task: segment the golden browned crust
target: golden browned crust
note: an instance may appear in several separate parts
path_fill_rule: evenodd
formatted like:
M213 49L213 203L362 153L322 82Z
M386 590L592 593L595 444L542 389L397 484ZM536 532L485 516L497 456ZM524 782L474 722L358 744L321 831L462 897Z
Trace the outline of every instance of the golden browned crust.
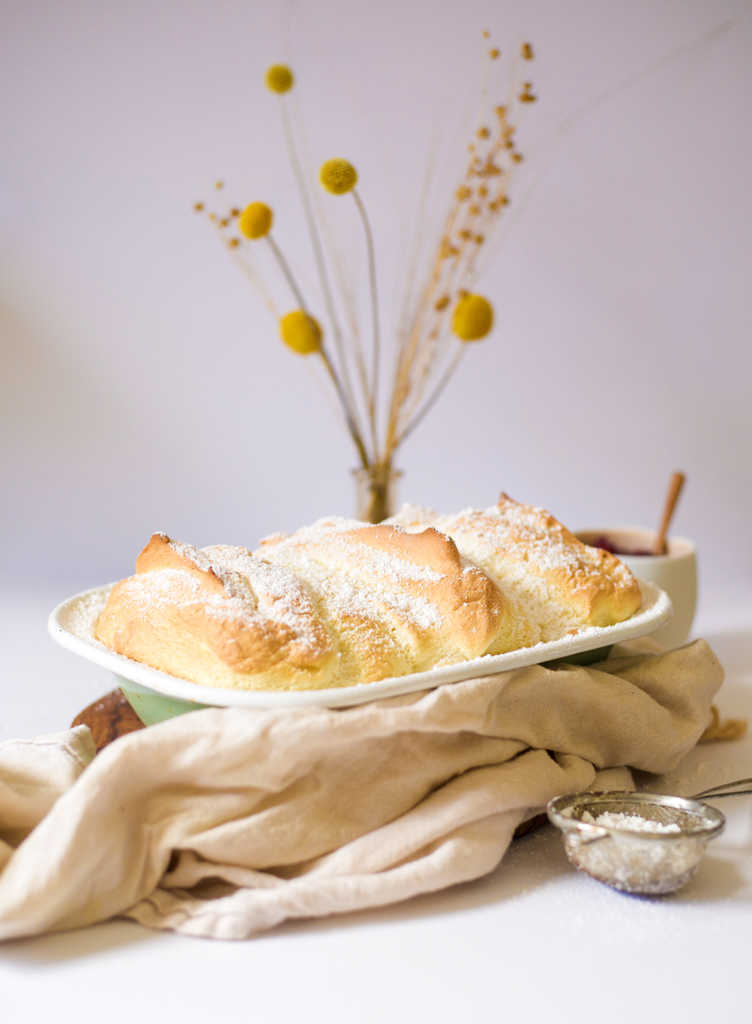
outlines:
M156 533L138 557L136 575L114 586L97 627L97 637L114 650L149 665L205 685L245 689L309 689L353 685L516 649L567 634L587 625L609 625L631 616L640 606L640 591L632 575L614 556L582 544L546 511L516 504L503 495L497 508L442 517L426 510L406 509L388 523L377 527L339 518L325 519L290 536L279 533L265 539L256 555L240 547L216 546L200 550Z
M155 534L137 559L137 574L114 586L97 626L97 638L115 651L178 676L209 685L246 689L249 673L262 688L314 688L330 685L336 655L335 647L306 590L292 574L255 558L244 548L210 548L203 551L172 541L165 534Z
M628 568L612 554L584 544L544 509L517 503L502 493L497 506L484 510L469 509L454 515L442 516L425 509L407 507L390 520L408 530L424 530L429 523L455 540L461 554L483 568L507 596L516 596L523 603L532 619L541 625L540 639L548 640L583 627L613 625L630 617L640 608L641 596L638 584Z
M348 520L325 520L290 537L270 537L258 557L243 548L213 547L201 551L156 533L137 560L137 574L114 587L97 628L98 638L119 653L196 682L233 688L293 689L351 685L477 657L499 640L515 646L530 640L512 606L483 571L462 561L453 540L433 529L413 535L391 526L371 527Z

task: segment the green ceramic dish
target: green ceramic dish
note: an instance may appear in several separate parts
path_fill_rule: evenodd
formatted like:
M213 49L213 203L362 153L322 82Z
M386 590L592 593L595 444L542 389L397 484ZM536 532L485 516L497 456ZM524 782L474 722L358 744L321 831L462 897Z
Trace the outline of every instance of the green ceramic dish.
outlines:
M146 687L113 673L121 690L131 706L144 724L148 726L193 711L200 710L209 706L163 695Z
M137 683L128 680L118 674L113 673L124 695L140 719L147 726L193 711L212 706L165 696ZM562 664L588 665L604 660L613 647L609 646L544 663L545 667L554 668Z
M351 686L317 690L281 691L227 689L191 683L116 653L96 640L95 627L112 585L96 588L63 601L51 614L48 625L51 636L64 647L113 672L125 696L143 722L150 725L205 707L243 707L257 709L286 709L302 707L348 707L534 664L547 664L555 659L581 663L603 659L612 644L651 633L671 616L671 604L667 595L650 584L642 581L643 606L633 617L614 626L584 630L580 633L530 647L394 678Z

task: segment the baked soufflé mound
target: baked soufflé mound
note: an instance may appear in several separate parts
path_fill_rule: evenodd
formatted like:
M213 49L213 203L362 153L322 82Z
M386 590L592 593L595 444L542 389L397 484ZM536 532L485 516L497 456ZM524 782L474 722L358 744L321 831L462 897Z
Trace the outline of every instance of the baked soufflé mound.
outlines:
M186 680L210 686L240 689L301 690L349 686L426 670L553 641L587 628L609 626L630 618L641 606L640 588L631 573L613 554L583 544L545 510L516 503L503 494L497 507L443 516L417 506L408 506L379 526L339 517L326 518L291 535L276 534L262 541L257 551L222 545L198 549L157 532L138 557L135 575L114 586L97 626L97 638L118 653Z

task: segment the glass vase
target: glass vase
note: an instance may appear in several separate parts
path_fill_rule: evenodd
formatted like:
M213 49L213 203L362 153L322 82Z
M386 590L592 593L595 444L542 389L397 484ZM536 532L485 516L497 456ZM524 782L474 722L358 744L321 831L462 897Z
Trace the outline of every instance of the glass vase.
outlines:
M378 465L370 467L353 470L356 483L356 518L367 523L378 524L395 513L397 509L397 485L402 472L393 468L389 465Z

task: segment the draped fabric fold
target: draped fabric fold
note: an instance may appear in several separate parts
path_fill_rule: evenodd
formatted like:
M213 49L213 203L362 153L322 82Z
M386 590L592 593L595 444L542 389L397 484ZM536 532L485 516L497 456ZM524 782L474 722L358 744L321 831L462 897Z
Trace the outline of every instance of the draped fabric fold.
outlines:
M719 663L704 640L658 655L640 653L640 642L616 648L608 660L592 667L534 666L344 710L305 708L290 710L206 709L120 738L96 757L87 728L0 744L0 940L74 927L124 915L151 927L223 939L243 939L288 919L326 915L383 905L479 877L499 864L518 824L543 807L551 797L591 788L629 788L629 767L659 773L670 771L701 736L723 676Z

